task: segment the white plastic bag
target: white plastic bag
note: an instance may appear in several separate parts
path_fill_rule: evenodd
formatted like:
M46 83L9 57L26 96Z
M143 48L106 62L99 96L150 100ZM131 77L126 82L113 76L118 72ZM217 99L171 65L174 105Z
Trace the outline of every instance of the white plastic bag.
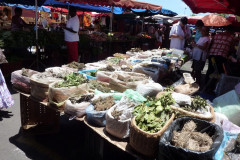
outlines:
M5 56L2 51L2 49L0 49L0 64L7 63L9 62L7 61Z
M79 117L80 118L86 114L86 109L90 104L90 102L84 102L73 104L70 100L66 100L64 110L64 112L73 116Z
M147 97L147 96L154 97L160 92L164 89L162 87L159 83L149 82L151 83L143 84L139 84L136 89L136 91L140 93L142 96Z
M174 99L177 104L182 105L191 105L191 97L187 95L179 93L173 92L172 95L173 100Z
M134 107L141 103L136 101L135 101L125 96L123 96L121 100L111 108L107 111L106 116L106 131L112 135L121 139L129 137L130 127L131 120L133 116L132 114ZM115 119L112 114L114 110L119 112L123 112L119 115L119 119Z

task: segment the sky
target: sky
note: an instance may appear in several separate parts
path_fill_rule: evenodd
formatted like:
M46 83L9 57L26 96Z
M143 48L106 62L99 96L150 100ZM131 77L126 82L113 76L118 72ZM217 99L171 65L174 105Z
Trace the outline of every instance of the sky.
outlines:
M164 9L168 9L179 14L180 15L184 15L191 16L193 14L190 8L181 0L139 0L137 1L141 1L154 4L161 5ZM203 16L207 14L196 14L199 15L203 15Z

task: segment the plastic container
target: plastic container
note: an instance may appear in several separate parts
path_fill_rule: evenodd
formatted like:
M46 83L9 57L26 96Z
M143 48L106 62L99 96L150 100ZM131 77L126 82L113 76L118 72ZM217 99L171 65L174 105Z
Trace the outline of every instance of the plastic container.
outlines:
M86 73L90 72L94 72L98 71L95 69L91 69L93 70L86 70L78 71L78 73L83 74L85 76L86 76L87 79L96 79L96 77L91 76Z

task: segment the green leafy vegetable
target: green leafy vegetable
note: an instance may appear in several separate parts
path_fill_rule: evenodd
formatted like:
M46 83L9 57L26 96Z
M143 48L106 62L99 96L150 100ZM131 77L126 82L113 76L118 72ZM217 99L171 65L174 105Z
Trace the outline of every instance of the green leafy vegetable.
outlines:
M175 103L173 97L172 99L171 93L165 93L158 99L154 99L150 98L145 102L139 105L134 108L134 113L137 126L144 131L151 133L155 133L162 129L165 124L170 118L171 114L171 110L170 105L174 104Z
M55 84L54 87L56 88L69 87L73 86L77 86L84 83L86 83L89 81L81 74L75 73L71 73L73 74L70 74L66 76L63 78L64 80Z

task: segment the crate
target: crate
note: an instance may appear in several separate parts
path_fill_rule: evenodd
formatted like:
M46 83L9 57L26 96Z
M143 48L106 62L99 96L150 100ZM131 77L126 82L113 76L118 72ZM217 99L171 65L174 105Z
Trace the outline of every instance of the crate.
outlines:
M36 134L45 134L54 133L58 132L60 127L59 126L60 113L56 110L52 108L51 108L43 103L35 100L31 97L23 94L20 94L20 107L21 117L22 131L27 133Z

